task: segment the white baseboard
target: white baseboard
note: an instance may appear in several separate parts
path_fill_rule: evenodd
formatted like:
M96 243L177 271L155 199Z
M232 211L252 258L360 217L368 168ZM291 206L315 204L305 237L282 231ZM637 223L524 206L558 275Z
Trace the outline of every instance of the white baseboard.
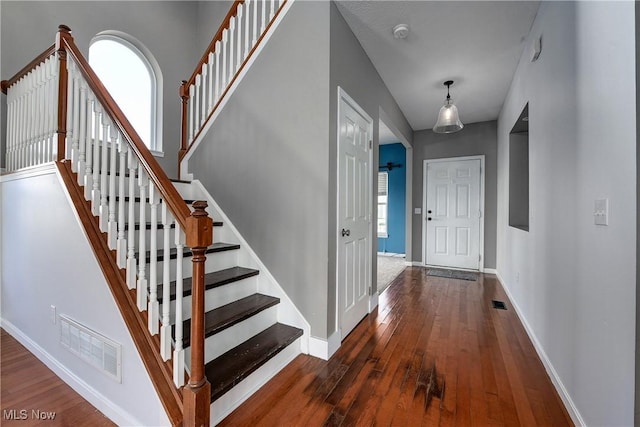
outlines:
M68 385L112 421L121 426L128 426L143 425L140 421L117 405L88 384L69 370L55 358L6 319L2 318L0 321L3 328L38 359L43 363Z
M311 336L309 339L309 355L320 358L324 360L327 360L337 351L341 344L341 332L338 330L328 337L328 339L323 339Z
M375 307L376 308L378 306L379 296L379 291L377 291L372 295L370 296L369 301L369 313L371 313Z
M497 275L497 270L493 268L484 268L484 273L489 274ZM504 288L504 285L503 286Z
M509 288L505 283L503 279L497 270L493 270L506 293L510 303L515 310L517 315L524 327L529 337L533 344L535 349L554 385L575 425L578 426L587 426L579 412L558 374L532 329L522 311L510 292Z
M408 266L421 267L426 267L422 262L418 261L412 261L414 262L408 261L407 264Z

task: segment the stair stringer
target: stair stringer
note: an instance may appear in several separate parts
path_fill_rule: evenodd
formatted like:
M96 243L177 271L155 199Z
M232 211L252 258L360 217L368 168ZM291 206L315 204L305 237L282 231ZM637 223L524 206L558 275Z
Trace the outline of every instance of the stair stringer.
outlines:
M179 162L180 179L189 180L194 180L193 174L189 173L189 160L197 150L198 146L205 140L209 130L220 114L233 94L264 48L296 0L288 0L284 5L269 27L260 41L256 46L254 51L229 88L220 101L220 103L203 126L196 139L192 142L183 158Z
M257 282L257 292L279 298L277 318L278 322L299 328L303 330L303 335L300 339L300 351L305 354L309 354L310 325L278 282L234 225L228 217L199 180L192 181L194 195L200 200L206 200L208 204L207 212L216 221L222 221L224 225L224 233L230 233L224 236L225 241L239 244L238 261L242 266L259 270L260 274L256 276ZM214 230L214 241L215 237L216 230Z

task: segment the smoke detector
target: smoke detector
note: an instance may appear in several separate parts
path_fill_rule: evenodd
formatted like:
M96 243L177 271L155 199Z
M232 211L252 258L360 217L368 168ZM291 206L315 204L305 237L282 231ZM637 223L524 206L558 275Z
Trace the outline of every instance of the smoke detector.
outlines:
M393 34L395 39L404 39L408 36L409 30L409 28L407 24L397 24L393 29Z

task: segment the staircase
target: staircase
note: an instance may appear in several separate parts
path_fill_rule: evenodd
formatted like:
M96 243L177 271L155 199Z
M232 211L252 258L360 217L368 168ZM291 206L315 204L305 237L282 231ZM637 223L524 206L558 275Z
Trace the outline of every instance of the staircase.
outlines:
M75 44L68 27L61 25L55 43L12 78L1 83L8 105L7 168L9 172L54 161L123 318L172 425L204 425L217 423L301 352L307 352L309 325L210 195L197 181L169 180L115 102L107 92ZM287 1L249 0L236 1L212 44L206 53L191 79L183 85L183 135L181 159L210 123L259 44ZM207 73L216 75L215 92L211 80L206 80ZM238 53L233 57L234 39Z
M278 322L278 309L280 298L259 292L259 269L239 265L241 258L248 258L247 254L242 252L243 246L235 241L216 240L206 249L207 259L204 278L205 298L204 328L205 344L205 375L211 386L211 404L215 403L233 388L272 359L279 365L286 365L290 360L292 354L299 354L301 345L298 339L304 334L302 329ZM169 304L171 312L175 312L176 298L181 298L185 313L190 313L190 300L192 292L192 279L185 276L182 285L182 292L178 294L176 281L170 282L169 300L165 301L162 281L158 281L157 292L161 311L164 304ZM191 319L185 316L181 328L183 347L186 351L185 360L189 360L191 337ZM191 197L196 192L203 190L186 181L172 180L178 191ZM223 221L214 221L214 239L218 236L234 238L235 230L226 230ZM175 271L179 248L172 241L169 248L170 270ZM214 420L231 411L228 405L213 406ZM190 264L193 253L188 249L182 249L183 271L189 271L185 267ZM165 252L164 247L159 247L156 254L156 262L164 262ZM147 241L151 241L152 224L148 220L144 225L147 235ZM163 224L159 222L156 227L157 241L162 240ZM151 263L151 250L145 252L145 263ZM171 335L174 343L176 335L176 324L172 324ZM134 201L137 212L142 199L135 197ZM191 198L185 198L185 203L192 205L195 201ZM289 352L278 360L278 356L289 347ZM142 224L138 221L133 226L139 230ZM212 218L218 217L214 208ZM198 198L208 198L205 194Z

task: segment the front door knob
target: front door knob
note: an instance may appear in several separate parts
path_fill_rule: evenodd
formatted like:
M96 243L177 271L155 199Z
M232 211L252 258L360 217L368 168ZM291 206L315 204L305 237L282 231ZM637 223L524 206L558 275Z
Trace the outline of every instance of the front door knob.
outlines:
M342 237L349 236L350 236L350 230L346 229L343 228L341 232L342 236Z

